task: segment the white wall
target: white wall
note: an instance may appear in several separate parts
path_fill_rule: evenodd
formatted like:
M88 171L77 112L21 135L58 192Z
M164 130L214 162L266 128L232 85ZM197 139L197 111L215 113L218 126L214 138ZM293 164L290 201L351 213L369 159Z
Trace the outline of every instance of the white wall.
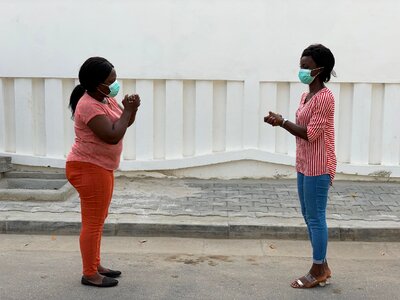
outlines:
M129 170L179 169L242 160L252 160L290 166L294 163L294 139L280 129L274 129L262 124L262 116L269 110L277 110L292 119L301 94L307 87L298 83L297 72L301 51L311 43L321 42L333 50L337 63L335 69L338 75L329 85L336 97L336 117L337 151L340 172L366 175L376 172L391 172L392 176L400 177L400 141L397 120L400 110L400 43L396 37L400 26L400 1L333 1L310 0L306 2L291 0L274 1L262 0L162 0L112 1L94 0L46 1L0 0L0 37L3 42L0 50L0 153L11 155L16 163L61 166L73 140L72 124L66 106L80 66L87 57L97 55L106 57L114 64L123 85L123 92L139 92L143 101L137 122L125 138L124 159L120 168Z
M120 76L125 78L198 79L242 79L252 76L264 81L297 81L296 75L301 51L311 43L320 42L330 47L336 56L338 80L342 82L400 82L400 61L398 57L400 45L396 37L400 26L399 16L400 2L396 0L377 1L373 0L338 1L316 0L299 1L295 0L135 0L34 0L0 0L0 22L2 45L0 52L2 58L0 77L56 77L69 78L77 76L77 72L84 59L93 55L105 56L114 63Z

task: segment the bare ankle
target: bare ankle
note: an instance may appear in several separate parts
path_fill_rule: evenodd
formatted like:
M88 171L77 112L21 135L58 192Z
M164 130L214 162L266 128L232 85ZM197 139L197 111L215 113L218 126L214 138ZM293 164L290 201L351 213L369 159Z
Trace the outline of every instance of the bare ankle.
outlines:
M311 266L310 273L315 277L320 277L324 275L325 273L325 271L324 264L319 264L313 263L312 268Z

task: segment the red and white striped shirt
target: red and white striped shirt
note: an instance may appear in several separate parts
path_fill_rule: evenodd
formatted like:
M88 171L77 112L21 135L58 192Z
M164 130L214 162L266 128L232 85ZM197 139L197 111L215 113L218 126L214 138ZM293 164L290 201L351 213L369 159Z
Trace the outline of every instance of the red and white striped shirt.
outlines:
M334 97L331 91L325 87L319 91L304 104L305 100L308 93L303 93L298 110L296 112L296 124L307 128L307 133L308 141L296 136L296 171L308 176L316 176L325 174L329 174L331 179L332 184L336 171L336 164L334 128Z

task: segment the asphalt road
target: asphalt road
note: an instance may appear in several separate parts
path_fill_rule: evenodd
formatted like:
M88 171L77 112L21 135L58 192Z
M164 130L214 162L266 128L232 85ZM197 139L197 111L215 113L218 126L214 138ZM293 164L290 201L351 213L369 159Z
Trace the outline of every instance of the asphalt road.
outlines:
M81 263L77 236L46 236L0 235L0 300L19 299L115 299L291 299L400 299L400 243L331 242L329 246L329 262L333 272L332 282L329 286L305 290L295 290L289 286L290 281L305 273L310 265L310 248L307 241L266 240L234 240L159 238L107 237L103 239L103 265L122 270L123 274L117 287L105 289L84 286L80 284Z

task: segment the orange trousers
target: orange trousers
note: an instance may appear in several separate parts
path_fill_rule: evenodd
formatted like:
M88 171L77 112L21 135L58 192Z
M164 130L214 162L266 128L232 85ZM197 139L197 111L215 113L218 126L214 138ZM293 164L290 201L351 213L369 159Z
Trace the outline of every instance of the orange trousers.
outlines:
M90 276L95 274L100 264L100 249L103 226L108 213L109 206L111 201L114 185L114 174L112 170L107 170L99 166L90 163L74 161L66 162L66 175L68 180L75 188L79 192L81 207L81 221L82 223L80 235L80 247L83 265L83 275Z

